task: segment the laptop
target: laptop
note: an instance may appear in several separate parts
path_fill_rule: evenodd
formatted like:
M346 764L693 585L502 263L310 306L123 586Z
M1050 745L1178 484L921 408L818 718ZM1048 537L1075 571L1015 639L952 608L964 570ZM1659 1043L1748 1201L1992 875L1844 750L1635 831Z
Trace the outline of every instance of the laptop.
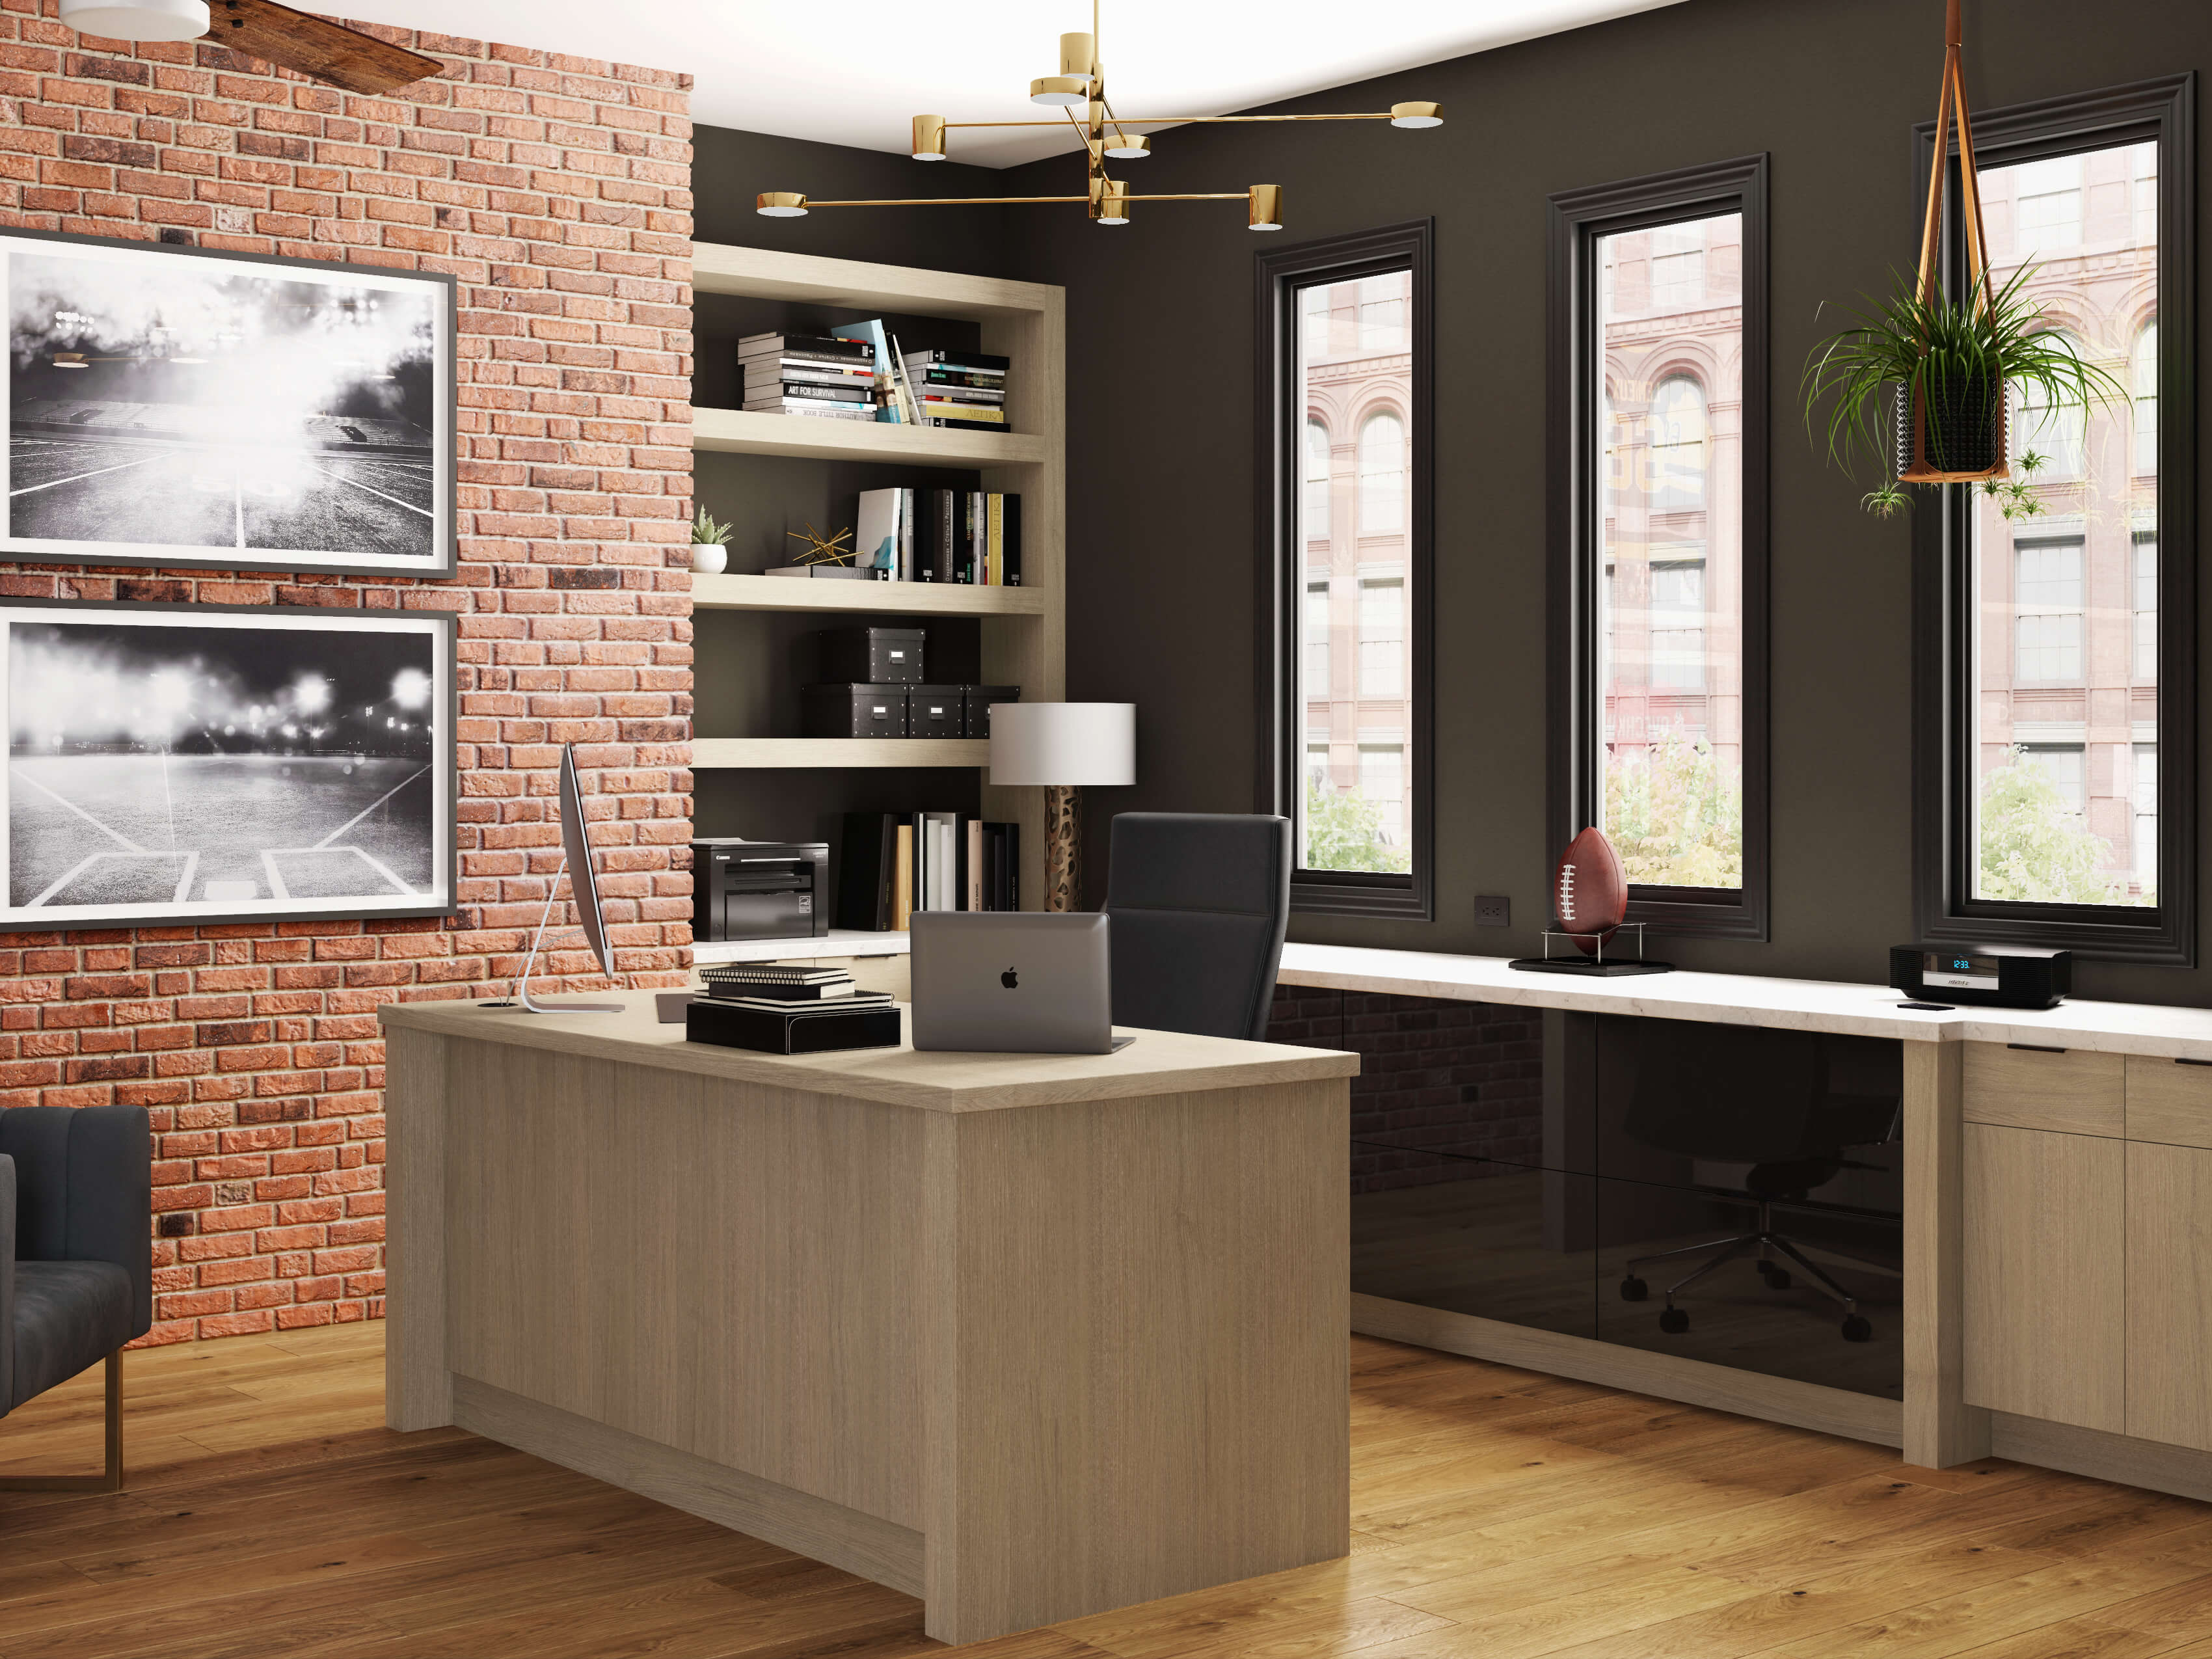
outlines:
M1098 914L920 911L911 915L911 1037L916 1050L1018 1053L1101 1054L1113 1052L1134 1040L1112 1032L1109 918Z

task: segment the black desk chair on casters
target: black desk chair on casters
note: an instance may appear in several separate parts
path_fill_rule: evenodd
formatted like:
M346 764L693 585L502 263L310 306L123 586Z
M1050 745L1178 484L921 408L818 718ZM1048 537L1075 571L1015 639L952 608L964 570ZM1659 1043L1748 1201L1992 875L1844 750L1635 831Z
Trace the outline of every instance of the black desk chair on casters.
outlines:
M1265 1038L1287 921L1292 854L1290 820L1273 816L1122 813L1112 819L1106 915L1109 915L1113 1022L1118 1025L1258 1041Z
M151 1327L151 1155L149 1116L143 1108L112 1106L78 1109L27 1107L0 1109L0 1417L105 1359L106 1467L102 1475L0 1478L0 1491L121 1491L121 1350Z
M1794 1283L1789 1262L1844 1315L1839 1330L1846 1341L1868 1341L1873 1330L1851 1293L1773 1224L1773 1205L1800 1202L1846 1170L1881 1170L1884 1166L1847 1158L1846 1149L1887 1144L1897 1138L1902 1111L1901 1066L1892 1054L1865 1039L1829 1038L1779 1030L1733 1031L1725 1044L1690 1046L1681 1032L1662 1022L1650 1024L1622 1130L1630 1139L1654 1150L1712 1162L1751 1165L1741 1188L1757 1206L1753 1231L1629 1260L1619 1290L1625 1301L1644 1301L1650 1292L1641 1270L1662 1262L1704 1257L1690 1273L1665 1286L1660 1328L1673 1335L1688 1330L1689 1315L1674 1298L1725 1265L1749 1255L1770 1288L1784 1291ZM1821 1245L1821 1255L1881 1277L1900 1279L1899 1269Z

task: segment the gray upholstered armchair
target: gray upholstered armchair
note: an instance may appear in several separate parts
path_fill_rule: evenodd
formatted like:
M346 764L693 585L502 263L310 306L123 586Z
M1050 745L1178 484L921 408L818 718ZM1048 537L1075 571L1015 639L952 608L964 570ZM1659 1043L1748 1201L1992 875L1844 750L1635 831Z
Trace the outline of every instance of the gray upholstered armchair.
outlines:
M151 1158L149 1116L142 1107L77 1108L21 1107L0 1110L0 1415L106 1360L106 1471L102 1476L19 1478L0 1481L0 1489L121 1490L121 1349L151 1328Z

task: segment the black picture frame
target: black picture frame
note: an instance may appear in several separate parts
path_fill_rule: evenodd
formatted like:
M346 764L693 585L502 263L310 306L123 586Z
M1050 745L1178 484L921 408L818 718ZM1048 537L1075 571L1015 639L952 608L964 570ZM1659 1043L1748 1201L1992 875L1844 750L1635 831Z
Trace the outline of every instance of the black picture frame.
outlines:
M347 919L447 916L456 914L458 614L447 611L0 599L0 712L4 712L10 762L0 778L0 933ZM18 670L42 702L19 701Z
M2159 142L2159 903L2154 908L1994 902L1967 898L1969 726L1976 703L1965 680L1972 670L1966 492L1946 486L1942 503L1921 502L1913 526L1913 896L1916 929L1922 942L2067 948L2082 957L2191 967L2197 961L2197 554L2195 71L2123 86L1973 113L1976 162L1984 168L2132 142ZM1934 160L1935 122L1914 127L1914 228L1920 226ZM1946 203L1946 280L1954 292L1965 255L1954 164Z
M1403 873L1293 870L1291 895L1292 912L1426 921L1434 920L1434 220L1425 218L1264 252L1255 257L1255 611L1256 811L1296 818L1303 785L1296 665L1304 567L1296 537L1304 410L1294 407L1297 308L1290 301L1301 287L1404 270L1411 274L1407 460L1410 500L1407 548L1409 593L1406 625L1410 662L1408 824L1411 870Z
M1601 794L1598 545L1601 404L1589 395L1597 353L1597 273L1589 252L1597 237L1721 213L1742 214L1742 885L1741 890L1632 886L1626 919L1666 934L1764 941L1769 938L1771 789L1770 615L1771 394L1769 260L1769 156L1760 154L1551 196L1547 220L1547 820L1553 846L1564 849L1582 828L1597 823Z
M451 275L130 240L0 228L0 298L10 323L10 347L0 358L10 432L0 456L0 557L24 562L446 579L455 574L457 281Z

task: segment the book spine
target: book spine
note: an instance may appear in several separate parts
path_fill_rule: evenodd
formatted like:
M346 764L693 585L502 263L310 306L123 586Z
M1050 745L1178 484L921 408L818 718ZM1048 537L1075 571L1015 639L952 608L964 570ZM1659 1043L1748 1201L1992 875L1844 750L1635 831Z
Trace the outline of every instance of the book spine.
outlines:
M899 492L900 549L900 579L904 580L929 580L928 573L917 568L916 557L915 511L917 491L910 488L902 488Z
M1006 826L1006 910L1016 911L1020 909L1018 823L1009 823Z
M779 397L787 401L796 399L849 403L856 405L869 403L872 396L866 387L859 385L846 386L787 380L781 382L770 382L757 395L749 386L748 395L749 401L757 396Z
M1021 498L1018 493L1007 493L1003 496L1004 539L1003 566L1005 585L1016 587L1021 584L1022 544L1021 527Z
M896 828L895 869L891 926L894 931L906 931L909 928L914 899L914 879L915 833L912 825L902 823Z
M986 562L987 586L1004 586L1003 548L1003 494L990 491L987 495Z
M934 349L899 354L908 366L917 368L930 366L950 367L1003 374L1011 369L1011 359L1002 356L946 349Z
M984 910L985 861L983 854L985 825L980 820L969 819L966 825L966 875L963 908L970 911Z
M1002 433L1006 430L1005 424L1000 422L985 422L926 415L919 422L920 425L931 428Z
M963 580L970 585L981 585L984 579L982 562L982 544L985 530L984 514L981 492L966 492L966 518L963 550L965 571Z
M750 363L766 360L797 361L813 363L873 365L873 348L860 342L848 349L780 341L749 350L740 343L739 362Z
M920 380L923 386L966 389L988 392L1002 397L1005 391L1005 376L991 373L932 367L921 371Z
M954 532L955 492L947 489L933 491L933 512L938 523L933 549L938 581L949 583L956 580L957 552Z

